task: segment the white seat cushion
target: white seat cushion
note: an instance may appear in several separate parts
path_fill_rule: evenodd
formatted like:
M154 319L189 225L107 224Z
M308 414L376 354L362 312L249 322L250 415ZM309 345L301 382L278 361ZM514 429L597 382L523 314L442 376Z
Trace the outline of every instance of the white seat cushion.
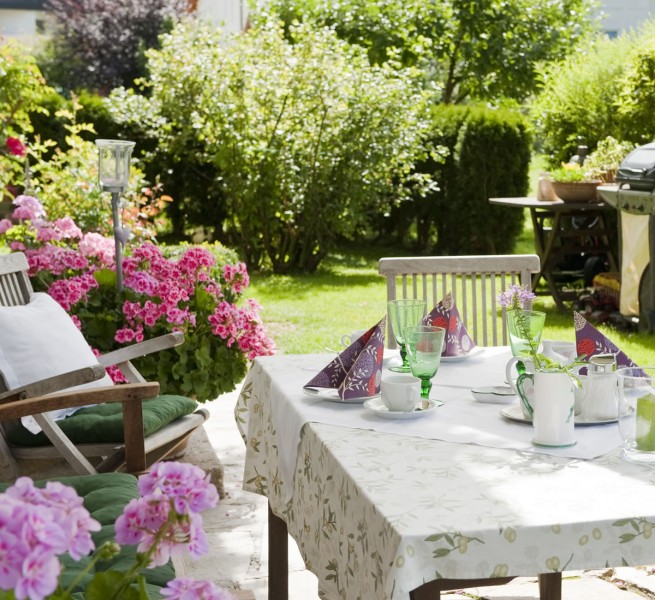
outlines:
M55 300L45 293L34 293L29 304L22 306L0 307L0 370L8 387L12 389L64 373L98 364L96 357L82 335L66 312ZM106 374L102 379L73 388L80 389L113 385L111 378ZM60 419L75 412L76 408L53 411L49 413L54 419ZM41 431L32 417L23 418L23 423L30 431L36 425L36 432Z

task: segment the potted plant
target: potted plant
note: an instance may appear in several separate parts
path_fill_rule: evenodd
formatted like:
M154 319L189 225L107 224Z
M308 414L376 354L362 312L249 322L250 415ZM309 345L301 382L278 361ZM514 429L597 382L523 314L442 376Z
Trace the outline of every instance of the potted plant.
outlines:
M620 142L611 136L609 136L599 142L596 149L587 157L584 163L584 168L588 175L594 179L598 179L603 183L614 183L616 171L623 160L635 147L634 143L626 142Z
M550 172L553 189L558 198L565 202L589 202L596 200L596 189L602 180L595 178L584 168L578 163L562 163L562 166Z

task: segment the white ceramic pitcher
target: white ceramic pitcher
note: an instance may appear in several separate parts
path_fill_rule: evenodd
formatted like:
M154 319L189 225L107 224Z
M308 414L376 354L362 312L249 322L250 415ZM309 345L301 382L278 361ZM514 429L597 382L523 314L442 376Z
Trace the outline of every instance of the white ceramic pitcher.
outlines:
M517 380L516 386L524 408L531 414L534 431L532 443L539 446L556 447L566 447L575 445L574 424L574 411L575 399L574 395L575 383L566 372L556 371L539 371L535 373L522 373Z

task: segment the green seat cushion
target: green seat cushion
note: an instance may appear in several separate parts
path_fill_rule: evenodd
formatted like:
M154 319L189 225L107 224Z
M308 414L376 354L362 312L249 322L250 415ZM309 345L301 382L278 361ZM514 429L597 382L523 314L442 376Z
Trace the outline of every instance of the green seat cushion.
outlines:
M60 427L74 444L91 443L124 443L122 403L107 403L84 408L57 422ZM170 423L183 416L194 412L197 407L197 402L186 397L174 395L162 395L143 402L144 436L151 435ZM51 445L45 433L34 434L19 424L8 433L9 444L25 447L33 447Z
M84 501L84 505L90 513L101 525L101 530L92 534L97 549L105 541L114 540L114 524L126 504L131 500L139 497L136 477L122 473L104 473L95 475L64 477L53 479L74 488ZM119 554L109 561L98 561L88 576L85 577L75 589L74 598L84 598L82 591L95 572L109 570L124 572L133 566L136 552L136 546L122 546ZM161 598L159 590L176 577L171 562L163 566L143 571L151 598ZM90 557L83 557L78 563L66 555L60 559L64 567L62 582L66 587L89 565ZM11 484L0 484L0 493L4 492ZM40 481L35 484L41 488L47 481Z

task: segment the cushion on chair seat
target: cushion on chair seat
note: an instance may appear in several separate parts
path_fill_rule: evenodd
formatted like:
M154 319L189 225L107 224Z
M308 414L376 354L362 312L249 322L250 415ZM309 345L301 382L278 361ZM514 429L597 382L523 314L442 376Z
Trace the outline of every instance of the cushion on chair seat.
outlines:
M122 403L106 403L81 409L57 423L74 444L92 443L124 443ZM196 401L182 396L170 395L162 395L143 402L144 433L146 437L158 431L166 425L185 415L193 413L198 405ZM45 433L34 434L19 424L8 433L9 444L24 447L33 447L51 445Z
M74 488L83 500L85 506L90 513L102 526L101 530L92 534L97 549L105 541L114 540L114 524L126 504L131 500L139 497L136 477L122 473L104 473L95 475L66 477L53 479ZM99 561L89 575L85 577L76 589L82 590L96 571L115 570L121 572L127 571L134 563L136 546L123 546L119 554L109 561ZM174 570L170 562L163 566L143 571L147 584L148 592L151 598L160 598L159 590L175 577ZM89 565L90 557L83 557L78 563L67 556L62 558L64 569L62 581L66 587ZM0 484L0 493L5 491L11 484ZM83 592L79 591L74 594L74 598L84 598ZM42 488L46 482L41 480L35 484Z

